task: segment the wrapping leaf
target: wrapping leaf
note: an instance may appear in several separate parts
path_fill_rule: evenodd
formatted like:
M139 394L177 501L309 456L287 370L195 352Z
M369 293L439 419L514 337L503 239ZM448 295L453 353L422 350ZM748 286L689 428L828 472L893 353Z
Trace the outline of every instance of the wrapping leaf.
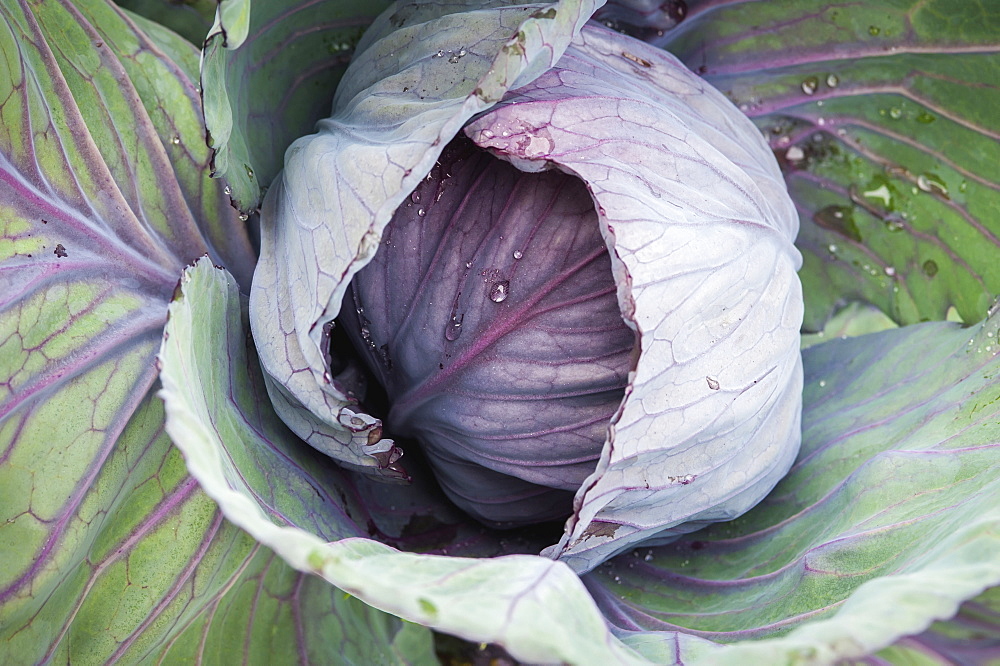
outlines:
M757 503L789 468L799 445L801 372L798 332L801 320L801 292L795 273L800 257L792 242L798 224L777 168L753 126L719 95L666 54L607 30L587 27L557 67L512 94L465 130L477 143L528 171L556 167L580 176L591 192L609 248L623 316L637 331L639 354L620 412L614 416L597 470L577 492L575 511L559 544L547 552L584 573L614 554L651 539L669 540L711 522L733 518Z
M465 5L406 5L381 15L358 47L359 56L338 88L334 115L321 123L321 133L298 140L287 152L285 171L269 192L262 214L262 245L251 294L251 322L272 401L284 421L304 440L345 465L393 476L406 476L397 462L401 452L391 439L381 439L381 422L363 413L357 405L358 385L330 376L328 356L330 325L338 312L351 277L370 259L392 214L433 165L444 146L471 116L497 102L509 88L528 82L550 67L594 8L585 2L568 0L550 5L503 5L462 14Z
M759 506L734 522L712 526L672 546L639 550L586 577L588 588L622 638L635 647L649 644L644 633L682 631L721 642L746 641L712 654L713 663L781 662L790 655L820 664L864 656L904 636L921 632L934 620L950 618L963 601L1000 582L998 447L1000 400L1000 364L996 342L1000 319L995 316L969 329L943 322L912 326L816 346L804 351L805 381L802 453L789 474ZM642 651L656 662L657 653Z
M356 45L366 27L389 4L386 0L368 1L322 0L318 2L259 0L222 0L217 7L215 22L205 40L202 62L202 81L206 123L213 150L213 175L226 178L233 204L247 215L259 207L263 194L283 165L284 151L293 140L312 131L317 120L329 114L331 101ZM281 91L280 98L265 91Z
M160 356L169 434L184 452L190 470L232 520L299 570L313 572L376 607L407 619L479 642L503 643L515 657L533 663L641 663L640 659L612 636L577 576L566 565L540 557L527 555L474 559L404 553L371 539L349 538L352 512L336 506L343 482L310 474L319 457L283 427L258 390L263 380L247 347L245 312L233 277L202 260L185 274L171 314ZM297 481L298 487L275 483L276 477ZM312 456L312 465L301 465L302 456Z

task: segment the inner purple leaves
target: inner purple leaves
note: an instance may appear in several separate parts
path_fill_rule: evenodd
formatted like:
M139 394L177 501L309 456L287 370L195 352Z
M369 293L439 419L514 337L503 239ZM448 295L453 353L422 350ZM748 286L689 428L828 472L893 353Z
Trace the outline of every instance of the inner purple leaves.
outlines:
M573 494L594 468L606 438L608 425L623 398L636 338L621 318L608 254L589 193L578 179L560 172L525 173L488 155L463 138L452 141L428 176L397 211L372 262L354 278L339 320L387 393L390 406L385 422L390 435L419 440L444 490L455 503L481 521L499 528L566 517L570 513Z

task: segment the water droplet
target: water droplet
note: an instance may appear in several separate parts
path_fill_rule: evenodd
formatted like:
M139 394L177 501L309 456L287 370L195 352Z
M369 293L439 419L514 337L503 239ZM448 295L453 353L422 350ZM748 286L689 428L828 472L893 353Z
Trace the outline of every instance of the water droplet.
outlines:
M471 269L473 262L471 261L467 261L465 264L466 269Z
M859 228L853 218L853 209L848 207L835 205L829 205L818 211L812 217L818 226L835 232L849 239L860 242L862 238Z
M445 330L445 336L448 341L455 341L460 337L462 330L462 323L464 318L464 314L458 315L453 314Z
M824 380L820 380L819 382L819 386L822 388L826 386L826 381Z
M422 217L426 215L426 211L422 208L420 208L419 210L418 208L417 215L420 217Z
M959 187L959 192L963 192L962 193L966 192L967 188L967 183L964 179L960 184Z
M796 146L792 146L786 150L785 156L786 160L790 162L798 162L802 161L805 157L804 151L800 147Z
M687 474L679 479L680 483L683 485L687 485L691 483L695 480L695 476L691 474Z
M516 260L520 260L523 256L523 252L520 250L515 250L513 253L513 258Z
M881 30L878 26L872 25L870 25L868 30L869 34L873 36L876 36L880 34Z
M444 56L444 52L443 50L439 50L431 57L436 58L440 58Z
M892 266L887 266L884 268L884 272L886 275L891 277L896 275L896 269Z
M885 207L889 207L891 204L891 192L885 184L883 184L879 187L862 193L866 198L880 199Z
M246 221L249 219L249 215L247 214L241 214L239 217L240 220L245 222Z
M934 277L938 273L939 267L933 259L928 259L923 263L922 268L922 272L929 277Z
M839 248L836 244L830 244L828 247L828 251L832 254L836 254L837 253Z
M897 107L893 107L889 109L888 116L896 121L902 117L902 110Z
M501 134L502 137L508 137L512 134L507 130L504 130Z
M411 193L410 198L413 203L419 203L421 199L421 195L420 195L419 191L415 190Z
M229 195L233 194L232 193L232 190L230 186L228 185L226 185L224 189L224 194Z
M480 134L482 138L487 140L490 139L494 137L494 133L491 130L487 129L483 129Z
M720 390L720 385L717 379L713 377L709 376L706 379L708 387L712 390Z
M244 163L245 170L247 174L248 178L253 179L254 177L254 173L251 167L245 164Z
M947 198L948 190L944 183L936 176L932 174L920 174L917 179L917 185L921 191L936 193Z
M930 113L924 111L917 115L916 120L921 123L926 124L930 124L936 120L936 116Z
M175 145L180 145L181 141L180 137L176 135L172 137L171 142L171 143Z
M837 87L839 84L839 78L835 74L831 74L827 76L826 82L828 87L833 88Z
M504 281L495 282L492 286L489 293L489 299L495 303L500 303L506 300L509 295L509 280L502 280Z
M819 85L818 77L812 76L805 79L801 84L801 88L803 92L807 95L814 95Z
M648 551L646 555L645 555L643 559L647 562L652 561L653 557L653 553L652 551Z

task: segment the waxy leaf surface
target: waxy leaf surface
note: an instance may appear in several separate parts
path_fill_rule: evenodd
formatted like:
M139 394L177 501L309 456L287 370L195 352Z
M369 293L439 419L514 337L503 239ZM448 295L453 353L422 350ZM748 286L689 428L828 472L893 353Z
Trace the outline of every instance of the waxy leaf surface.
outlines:
M0 585L0 642L5 661L14 663L170 660L272 659L387 663L429 658L429 633L364 605L314 577L296 571L230 523L199 488L163 430L164 408L154 395L157 379L155 359L171 296L184 265L207 252L248 280L254 259L246 233L217 181L210 180L196 85L190 77L198 52L163 29L153 40L111 3L93 2L13 2L0 5L0 205Z
M751 2L690 2L687 20L653 41L674 53L734 101L759 124L779 158L803 223L797 243L806 260L801 274L806 300L806 328L818 331L836 307L848 300L864 300L876 305L900 324L943 319L950 306L968 323L979 321L1000 289L1000 271L995 269L1000 243L1000 107L1000 13L993 2L909 1L854 4L800 0L759 1Z

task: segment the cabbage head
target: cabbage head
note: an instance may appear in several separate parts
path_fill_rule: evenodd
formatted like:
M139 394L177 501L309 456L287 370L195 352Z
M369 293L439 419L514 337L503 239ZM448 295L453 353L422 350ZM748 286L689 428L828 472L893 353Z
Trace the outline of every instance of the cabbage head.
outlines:
M793 0L730 3L570 0L554 2L285 0L172 3L155 0L56 0L0 6L0 478L0 639L8 661L463 663L512 658L527 663L832 663L852 659L982 661L997 638L1000 370L998 336L1000 164L995 12L978 4L908 1L849 6Z

